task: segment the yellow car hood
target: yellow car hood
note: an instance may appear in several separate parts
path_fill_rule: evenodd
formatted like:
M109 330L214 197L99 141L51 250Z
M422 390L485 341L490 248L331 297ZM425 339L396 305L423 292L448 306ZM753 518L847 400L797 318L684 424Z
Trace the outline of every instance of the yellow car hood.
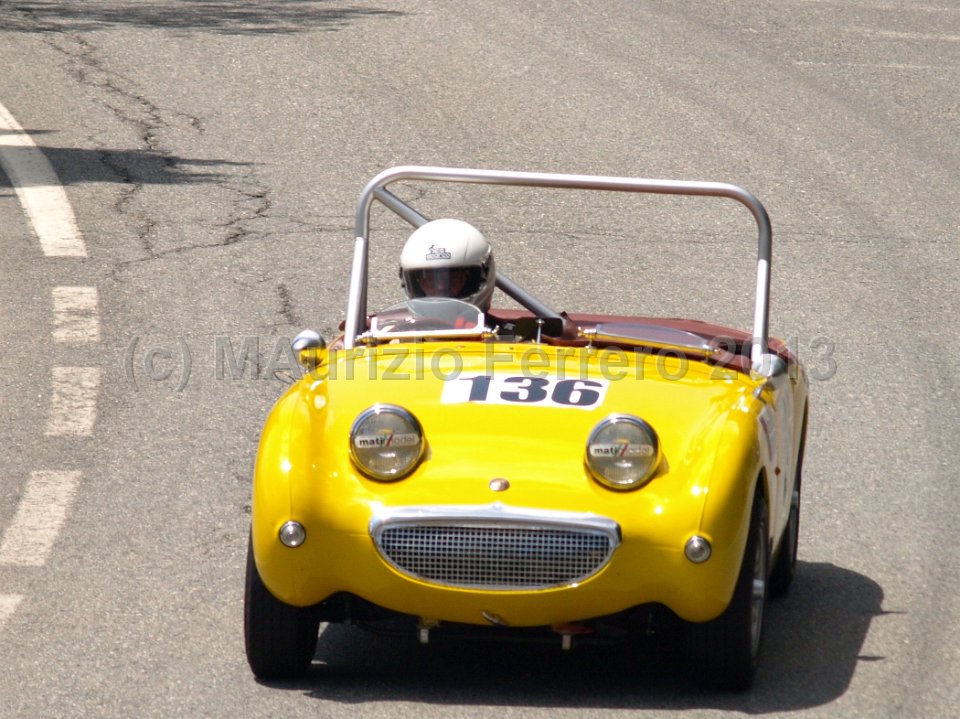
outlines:
M286 438L287 451L261 453L261 461L311 465L308 487L291 487L291 502L312 495L317 484L337 483L339 501L390 506L505 503L514 506L619 515L630 508L663 515L671 502L701 503L712 476L713 460L731 414L748 415L756 382L736 372L677 357L520 344L492 345L430 342L341 351L321 356L321 367L295 385L275 409L263 441L269 441L272 423ZM377 403L398 405L410 411L422 424L427 447L422 462L407 478L393 482L379 482L363 476L349 460L349 432L358 414ZM646 420L658 434L663 458L658 472L642 490L622 492L601 486L591 478L584 464L587 438L595 425L608 415L627 413ZM510 490L495 494L489 486L493 479L508 479ZM735 422L732 431L739 436L750 423Z

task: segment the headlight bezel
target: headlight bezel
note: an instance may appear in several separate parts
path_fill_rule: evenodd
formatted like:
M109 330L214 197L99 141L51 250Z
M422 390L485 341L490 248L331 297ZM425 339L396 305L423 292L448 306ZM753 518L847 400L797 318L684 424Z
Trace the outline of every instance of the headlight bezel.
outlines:
M399 480L409 475L419 464L425 451L425 442L422 426L417 418L408 410L397 405L378 403L362 411L353 422L349 436L349 451L352 462L363 474L377 481L388 482ZM404 433L391 432L391 437L402 436L404 443L394 447L401 449L415 446L415 450L406 459L391 470L385 471L370 464L369 457L364 462L364 453L377 453L377 446L358 447L358 439L363 437L372 438L384 436L384 430L389 430L389 422L398 422L406 425ZM416 435L416 444L407 444L411 435ZM370 423L383 423L371 428Z
M592 430L587 440L584 463L591 477L604 487L619 491L628 491L637 489L647 484L656 474L661 463L661 449L658 435L651 425L640 417L628 414L613 414L600 421ZM625 444L629 448L632 444L637 446L637 459L638 467L631 479L620 480L610 477L612 473L608 465L615 459L615 455L601 453L603 449ZM638 441L631 441L630 434ZM628 471L620 467L620 473Z

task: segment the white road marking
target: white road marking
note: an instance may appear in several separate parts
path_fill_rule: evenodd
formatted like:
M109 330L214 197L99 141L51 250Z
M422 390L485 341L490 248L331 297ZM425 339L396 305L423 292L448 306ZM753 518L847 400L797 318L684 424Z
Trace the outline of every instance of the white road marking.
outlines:
M96 416L97 397L100 383L100 369L96 367L53 367L52 383L53 393L46 431L47 436L90 436L93 432Z
M7 109L0 103L0 164L11 181L18 198L36 233L44 253L47 257L86 257L86 249L75 219L72 208L56 173L43 153Z
M100 325L98 317L98 295L96 287L55 287L52 292L54 319L53 339L57 342L71 344L97 343L100 339Z
M12 522L5 532L0 551L0 565L41 566L46 562L61 527L65 520L81 477L81 471L36 471L31 473L25 492Z
M1 631L6 622L13 614L24 597L21 595L0 594L0 629Z
M7 176L39 241L43 254L48 257L87 257L86 248L69 201L57 175L47 158L9 111L0 103L0 167ZM0 547L0 565L41 566L46 562L72 505L82 474L75 471L32 471L11 524L5 530ZM52 402L46 433L50 435L90 436L93 432L101 370L91 367L53 367ZM53 340L65 344L99 343L98 293L95 287L55 287L52 292L54 317ZM15 594L0 594L0 631L4 627L25 597Z

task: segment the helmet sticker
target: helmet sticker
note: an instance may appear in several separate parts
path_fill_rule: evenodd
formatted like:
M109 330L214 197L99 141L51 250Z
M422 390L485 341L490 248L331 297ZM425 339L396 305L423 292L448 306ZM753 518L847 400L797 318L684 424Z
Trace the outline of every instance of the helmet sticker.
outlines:
M435 245L431 245L425 257L425 260L444 260L451 259L452 255L444 247L437 248Z

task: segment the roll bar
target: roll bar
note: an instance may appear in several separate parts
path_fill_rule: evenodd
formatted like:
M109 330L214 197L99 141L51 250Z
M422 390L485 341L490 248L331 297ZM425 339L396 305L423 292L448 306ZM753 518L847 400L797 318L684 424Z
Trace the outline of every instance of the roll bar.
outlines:
M768 214L757 198L739 186L725 183L652 179L420 166L397 166L381 172L368 183L361 193L356 208L354 253L350 280L344 342L345 348L351 348L365 325L367 309L367 282L370 211L374 198L416 228L429 220L386 189L392 183L403 180L438 182L451 182L547 188L556 188L696 196L725 197L739 202L750 210L758 226L758 247L757 278L750 360L758 366L768 353L770 270L772 247L772 232ZM540 317L560 317L558 313L544 305L498 272L497 287Z

